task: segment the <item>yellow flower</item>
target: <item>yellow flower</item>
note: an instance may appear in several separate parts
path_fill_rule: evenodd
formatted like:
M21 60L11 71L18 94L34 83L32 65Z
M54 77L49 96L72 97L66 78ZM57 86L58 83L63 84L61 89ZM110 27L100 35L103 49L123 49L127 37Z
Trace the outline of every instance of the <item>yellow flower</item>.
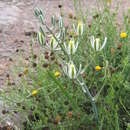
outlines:
M126 32L122 32L120 35L121 38L126 38L127 37L127 33Z
M54 77L58 77L62 74L58 71L56 71L54 75L56 76Z
M100 71L101 69L101 67L99 66L97 66L95 67L96 71Z
M36 96L38 92L38 90L33 90L32 92L32 96Z

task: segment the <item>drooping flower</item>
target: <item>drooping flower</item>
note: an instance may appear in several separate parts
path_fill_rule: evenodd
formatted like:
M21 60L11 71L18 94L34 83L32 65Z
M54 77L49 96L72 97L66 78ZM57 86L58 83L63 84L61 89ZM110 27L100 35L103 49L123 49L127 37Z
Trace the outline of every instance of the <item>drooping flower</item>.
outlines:
M56 76L54 77L58 77L62 74L58 71L56 71L54 75Z
M75 44L75 40L72 38L69 42L67 46L65 42L64 45L64 46L67 53L69 55L75 54L75 53L77 50L79 44L78 40Z
M41 45L45 44L44 43L44 35L40 32L39 31L37 38L38 36L38 40Z
M84 26L83 22L79 21L78 24L77 29L77 33L78 35L82 35L84 30Z
M96 51L101 51L105 46L107 41L107 37L105 37L103 44L100 43L100 39L98 38L95 39L94 36L91 36L91 40L90 38L92 48Z
M32 92L32 96L36 96L38 92L38 90L33 90Z
M102 68L100 66L96 66L95 69L96 71L100 71Z
M122 32L120 35L121 38L126 38L127 37L127 33L126 32Z
M80 73L81 71L81 65L80 63L79 70L77 70L75 66L71 60L70 62L66 64L63 68L65 74L71 79L76 79Z
M60 50L60 47L58 45L58 41L53 37L55 36L51 36L49 44L48 42L47 45L48 49L52 50L50 51Z

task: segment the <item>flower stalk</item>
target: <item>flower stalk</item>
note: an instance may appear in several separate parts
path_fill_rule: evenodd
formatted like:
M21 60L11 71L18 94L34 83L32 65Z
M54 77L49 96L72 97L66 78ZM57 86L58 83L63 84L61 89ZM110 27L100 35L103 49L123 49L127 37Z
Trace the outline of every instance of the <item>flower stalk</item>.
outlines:
M82 81L82 83L77 77L77 81L82 88L82 89L85 94L85 95L89 97L92 105L93 111L95 114L96 119L98 122L98 113L95 101L95 99L91 94L86 84Z

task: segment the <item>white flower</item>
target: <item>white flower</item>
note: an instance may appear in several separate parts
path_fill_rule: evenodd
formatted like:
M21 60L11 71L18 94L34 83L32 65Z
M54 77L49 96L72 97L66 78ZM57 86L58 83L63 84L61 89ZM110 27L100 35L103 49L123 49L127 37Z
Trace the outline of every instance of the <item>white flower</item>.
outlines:
M52 51L56 50L60 50L60 47L58 47L58 41L53 37L55 36L51 36L50 41L51 42L47 43L47 47Z
M84 30L84 27L83 22L79 21L78 24L77 29L77 33L78 35L82 35Z
M79 74L80 74L81 70L81 65L80 63L79 70L77 70L75 66L71 60L70 62L66 64L63 68L65 74L71 79L76 79Z
M64 43L64 46L66 51L68 55L70 55L74 54L77 50L79 42L77 40L76 44L74 39L71 39L66 47L66 43Z
M107 37L106 36L102 45L100 43L100 39L98 38L94 39L94 36L91 36L91 40L89 41L91 41L91 45L94 50L97 51L101 51L105 46L107 41Z

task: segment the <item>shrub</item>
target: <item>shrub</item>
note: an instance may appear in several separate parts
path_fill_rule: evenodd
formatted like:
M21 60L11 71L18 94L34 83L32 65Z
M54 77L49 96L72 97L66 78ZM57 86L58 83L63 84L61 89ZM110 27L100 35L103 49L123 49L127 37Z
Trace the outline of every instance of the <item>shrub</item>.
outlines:
M16 84L1 93L2 101L10 108L8 114L13 116L17 113L23 117L21 124L23 124L24 130L47 130L52 129L61 130L87 130L91 129L96 130L96 129L103 130L120 130L129 129L129 115L130 117L129 108L130 104L129 99L129 67L129 51L130 46L128 42L130 30L128 26L128 17L124 16L124 21L123 25L124 29L122 33L116 23L116 12L111 13L108 7L104 5L104 9L100 12L98 11L93 15L91 24L86 23L86 17L81 15L78 20L74 19L67 28L64 23L64 17L60 16L57 21L53 15L51 18L51 28L47 24L43 11L39 9L35 9L35 14L41 24L37 37L37 40L41 48L39 56L34 55L33 49L34 43L31 43L32 55L27 66L15 68L15 72L13 77L15 80Z

